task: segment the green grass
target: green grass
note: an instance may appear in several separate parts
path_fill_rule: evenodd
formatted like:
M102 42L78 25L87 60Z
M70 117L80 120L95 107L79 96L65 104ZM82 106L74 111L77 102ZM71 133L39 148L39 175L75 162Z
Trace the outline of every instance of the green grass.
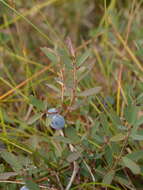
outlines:
M123 1L111 0L37 0L21 1L0 0L0 115L0 190L18 190L25 184L30 190L65 190L83 189L88 190L96 189L100 190L104 189L125 190L143 190L143 185L143 100L143 66L142 62L143 42L142 12L143 6L142 0ZM46 116L47 110L53 107L58 108L60 113L65 118L66 124L62 131L52 129Z

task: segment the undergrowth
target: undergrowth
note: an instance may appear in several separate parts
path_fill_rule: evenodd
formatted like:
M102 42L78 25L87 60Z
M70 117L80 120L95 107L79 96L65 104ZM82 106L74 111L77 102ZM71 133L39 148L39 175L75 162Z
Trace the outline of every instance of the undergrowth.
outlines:
M143 87L143 66L142 61L143 47L143 29L142 25L143 19L143 7L142 0L128 0L124 1L110 0L31 0L27 1L21 0L0 0L0 116L0 190L19 190L23 185L32 190L46 189L53 190L73 190L78 189L93 190L111 189L118 190L143 190ZM51 108L56 108L59 114L65 118L65 127L61 130L56 130L51 127L47 112Z

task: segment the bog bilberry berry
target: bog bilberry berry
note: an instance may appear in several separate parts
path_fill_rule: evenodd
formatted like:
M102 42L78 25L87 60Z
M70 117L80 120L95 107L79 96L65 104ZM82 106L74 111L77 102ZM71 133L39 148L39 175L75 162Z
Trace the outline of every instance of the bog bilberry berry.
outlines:
M25 186L24 186L19 189L21 190L30 190Z
M51 122L50 124L52 128L59 130L63 128L64 128L65 122L65 121L63 117L64 116L58 115L60 114L56 114L52 117Z
M59 113L57 112L59 111L55 108L50 108L49 110L48 108L47 115L51 115Z
M50 108L49 110L48 108L47 115L47 116L50 120L50 126L54 129L59 130L63 128L64 128L65 122L64 118L59 113L58 115L58 110L55 108Z

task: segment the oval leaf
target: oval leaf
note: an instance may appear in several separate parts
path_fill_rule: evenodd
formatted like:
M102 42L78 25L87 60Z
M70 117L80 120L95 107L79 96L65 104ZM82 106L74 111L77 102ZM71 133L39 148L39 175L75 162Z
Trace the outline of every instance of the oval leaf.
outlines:
M133 134L132 133L131 138L134 140L140 140L138 141L143 140L143 135Z
M80 96L84 97L93 95L99 93L101 91L101 87L94 87L96 88L92 88L84 91L80 93L78 93L78 96Z
M22 166L18 160L18 158L13 154L9 152L5 151L4 151L2 152L1 153L1 157L12 167L14 171L19 172L21 170L22 170L23 167Z
M49 48L45 47L44 47L40 49L42 50L42 51L49 59L50 60L53 62L58 62L57 56L55 52Z
M134 105L128 105L125 109L125 117L129 124L133 125L136 121L137 120L137 116L138 110L136 106Z
M67 161L70 162L72 162L76 160L81 156L79 152L74 152L72 153L67 157Z
M133 152L126 155L128 158L134 160L132 161L137 161L143 158L143 150L139 150L134 152Z
M42 101L38 99L32 95L29 97L30 103L31 104L37 108L38 110L43 111L45 110L45 103Z
M26 187L30 190L40 190L39 186L32 180L28 179L26 179L25 182L26 183Z
M126 157L123 157L122 160L125 166L131 170L134 174L140 174L140 168L135 162L130 159Z
M42 117L42 116L41 112L40 114L38 113L36 114L30 118L29 117L28 124L29 125L31 125Z
M62 142L68 144L72 143L72 140L66 137L60 136L54 136L52 139L56 140L60 142Z
M78 57L77 61L77 65L80 66L82 65L82 62L83 64L90 55L91 53L88 49L87 51L83 53L83 54Z
M102 184L109 184L110 185L112 181L115 174L115 171L113 170L109 171L104 177L102 182L104 183Z
M126 136L120 133L121 134L118 134L114 136L110 139L112 142L116 142L124 140Z

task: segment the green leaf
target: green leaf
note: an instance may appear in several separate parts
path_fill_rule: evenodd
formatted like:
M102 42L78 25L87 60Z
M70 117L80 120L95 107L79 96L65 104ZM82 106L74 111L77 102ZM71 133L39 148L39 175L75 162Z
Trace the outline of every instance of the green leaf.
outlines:
M41 114L38 113L36 114L30 118L29 117L28 124L29 125L31 125L35 122L41 118L42 114L40 113Z
M91 88L80 93L78 93L78 96L80 96L84 97L93 95L99 93L101 91L101 87L94 87L96 88Z
M46 83L46 86L52 90L58 93L60 93L60 89L55 86L51 84Z
M119 125L123 124L122 123L119 116L117 115L115 111L111 110L110 111L110 118L115 126ZM116 130L116 129L117 128L113 129Z
M81 157L81 154L78 152L74 152L72 153L67 157L67 161L70 162L72 162L76 160L80 157Z
M21 169L22 171L22 167L23 168L18 159L15 155L11 153L6 151L2 151L1 153L1 157L12 167L14 171L19 172Z
M15 119L11 118L10 117L5 110L1 108L0 111L2 115L3 119L6 123L9 123L14 124L14 120Z
M31 125L41 118L42 114L40 113L38 113L29 118L28 123L28 125Z
M45 103L42 101L31 95L29 98L30 102L30 104L31 104L37 108L38 110L43 111L45 110Z
M61 136L55 136L51 139L58 140L56 141L62 142L68 144L72 143L72 139L71 141L69 138Z
M131 126L132 125L136 122L137 118L138 109L137 108L135 105L128 105L125 109L125 118L128 122Z
M126 167L130 169L134 174L140 174L140 168L135 162L130 159L126 157L123 157L122 159L123 163L125 166Z
M110 124L108 120L106 115L104 114L106 113L102 113L99 115L101 126L102 124L103 130L106 136L111 136L112 135L110 129Z
M121 133L120 133L116 135L111 138L110 141L115 142L121 141L125 139L126 135L124 135Z
M138 141L143 140L143 135L133 134L132 133L131 138L134 140L140 140Z
M73 127L68 127L66 128L65 129L65 136L69 138L71 140L73 140L71 141L75 144L80 142L80 138L77 134L76 129Z
M89 75L89 74L92 70L95 64L96 63L92 61L92 62L87 65L84 66L79 69L78 70L78 74L77 72L78 76L78 82L79 82Z
M36 151L36 150L39 145L39 143L41 140L40 136L39 136L35 134L36 135L33 134L29 139L28 141L32 150L35 151Z
M53 62L58 62L58 55L56 55L56 54L52 49L45 47L44 48L40 48L42 51L49 59L50 60Z
M115 176L114 180L115 180L121 184L126 186L127 187L132 190L133 189L128 187L130 187L129 182L124 175L123 177L120 176Z
M104 28L100 26L97 28L97 27L92 29L89 31L89 35L92 37L94 37L100 34L105 32L105 28Z
M90 136L91 134L91 136L93 139L96 134L99 128L100 124L100 122L96 121L95 122L94 126L92 126Z
M121 125L117 125L117 127L118 129L123 131L127 131L129 129L125 126Z
M1 163L0 166L0 173L4 173L5 169L5 167L3 163Z
M137 119L135 125L138 126L142 125L143 123L143 116L141 116L141 117Z
M135 54L140 57L143 55L143 48L141 46L136 52L135 50Z
M10 178L10 177L14 177L18 175L18 173L16 172L4 172L6 173L1 173L0 176L0 180L6 180Z
M107 162L109 166L111 166L113 162L113 157L112 153L113 155L112 150L112 145L110 146L106 146L105 149L105 154L104 155Z
M9 40L10 42L11 36L10 38L11 35L1 32L0 33L0 44L3 44L8 42Z
M59 51L58 52L60 56L61 62L64 63L64 64L66 68L71 70L73 68L72 64L72 60L70 56L66 50L62 48L57 50Z
M83 62L84 63L85 62L87 58L91 55L91 52L88 50L85 52L77 58L77 66L81 66Z
M133 152L126 155L126 157L127 157L132 160L137 161L141 159L143 159L143 150L140 150Z
M109 184L110 185L114 177L115 173L115 171L113 170L109 171L103 178L103 179L102 183L105 184Z
M39 186L31 180L30 179L27 179L25 180L26 186L29 190L40 190Z
M136 102L138 104L142 104L143 100L143 93L142 93L137 97ZM142 84L141 83L141 85L142 85Z

